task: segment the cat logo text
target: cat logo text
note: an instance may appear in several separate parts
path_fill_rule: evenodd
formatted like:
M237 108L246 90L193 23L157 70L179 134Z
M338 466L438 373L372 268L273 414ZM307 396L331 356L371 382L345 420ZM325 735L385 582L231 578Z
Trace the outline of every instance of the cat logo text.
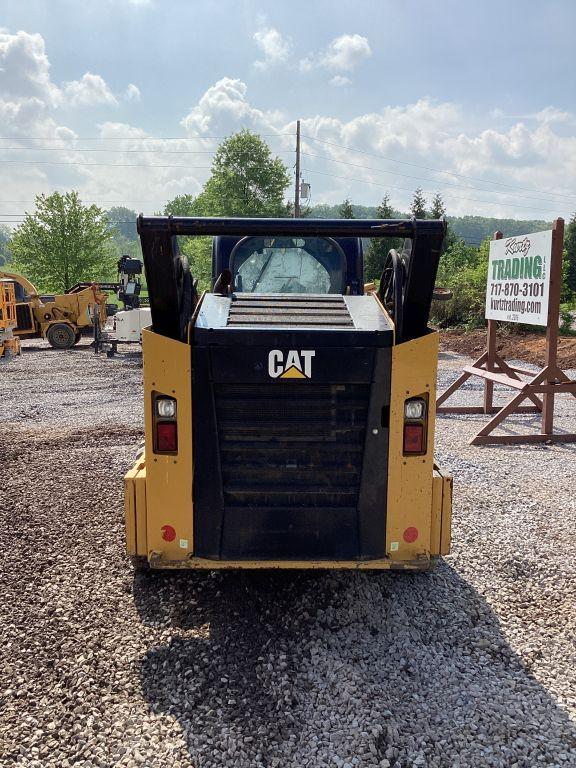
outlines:
M312 360L315 356L315 350L289 350L285 352L278 350L270 350L268 360L268 373L271 378L296 379L310 379L312 375Z

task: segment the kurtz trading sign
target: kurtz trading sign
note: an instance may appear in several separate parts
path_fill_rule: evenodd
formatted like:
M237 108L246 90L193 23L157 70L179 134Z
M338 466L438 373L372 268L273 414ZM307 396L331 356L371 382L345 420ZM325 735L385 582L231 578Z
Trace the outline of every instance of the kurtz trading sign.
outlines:
M487 319L546 326L548 322L548 303L552 240L552 230L491 241L489 258L485 316Z

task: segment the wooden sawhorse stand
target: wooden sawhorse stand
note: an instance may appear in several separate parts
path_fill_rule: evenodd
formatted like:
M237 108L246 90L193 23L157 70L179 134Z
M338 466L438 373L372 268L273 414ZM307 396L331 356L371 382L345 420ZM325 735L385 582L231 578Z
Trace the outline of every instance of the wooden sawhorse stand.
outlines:
M554 221L552 237L552 249L546 346L546 366L538 373L510 365L496 353L496 321L488 320L487 350L471 365L464 367L463 374L437 398L437 413L483 413L496 415L477 434L471 441L471 445L496 444L515 444L545 442L576 442L576 433L555 433L553 428L554 412L554 399L557 394L570 393L576 398L576 381L569 378L557 365L558 326L562 273L562 260L564 221L559 218ZM540 433L525 435L492 435L493 430L510 415L518 413L542 413ZM484 379L484 406L445 406L441 405L473 375ZM517 394L504 406L500 408L493 405L493 392L494 382L517 390ZM502 232L496 232L495 239L502 239ZM520 405L526 400L530 400L533 405ZM528 380L522 379L521 376L529 376Z

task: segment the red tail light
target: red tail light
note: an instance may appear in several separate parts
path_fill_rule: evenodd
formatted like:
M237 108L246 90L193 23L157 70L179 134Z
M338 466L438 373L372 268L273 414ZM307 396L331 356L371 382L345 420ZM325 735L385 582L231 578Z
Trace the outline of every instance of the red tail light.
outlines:
M156 427L156 451L159 452L173 453L177 452L178 443L177 438L177 424L175 420L171 422L157 422Z
M403 450L405 454L420 454L424 452L424 424L420 423L406 423L404 426Z

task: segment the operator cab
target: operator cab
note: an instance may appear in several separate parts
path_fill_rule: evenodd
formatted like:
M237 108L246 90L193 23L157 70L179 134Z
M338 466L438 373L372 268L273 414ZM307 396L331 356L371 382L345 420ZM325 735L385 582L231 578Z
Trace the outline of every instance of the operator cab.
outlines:
M358 295L363 293L363 266L362 243L361 238L301 237L243 237L218 236L213 239L212 254L212 285L226 269L232 273L232 291L240 293L275 294L323 294Z

